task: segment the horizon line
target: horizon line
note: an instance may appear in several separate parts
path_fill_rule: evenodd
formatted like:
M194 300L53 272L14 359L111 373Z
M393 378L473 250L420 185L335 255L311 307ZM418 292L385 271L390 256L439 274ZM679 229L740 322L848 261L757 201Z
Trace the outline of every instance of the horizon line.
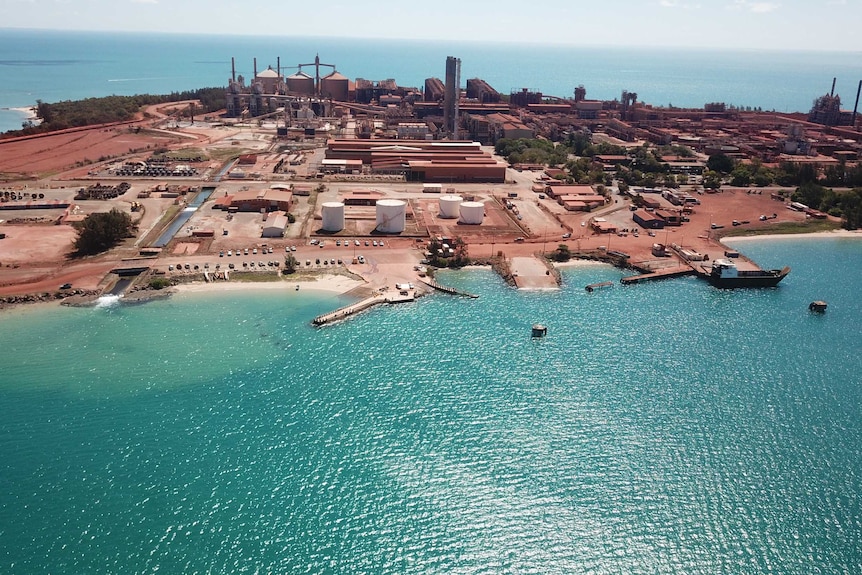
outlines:
M512 41L489 39L443 39L439 38L354 36L338 35L289 35L271 32L255 33L150 30L114 29L48 28L28 26L0 26L0 30L36 32L51 32L89 34L118 34L194 36L250 38L281 38L319 40L428 43L433 44L495 45L500 44L508 46L516 45L567 48L600 49L651 49L660 50L681 49L698 52L750 53L754 52L775 53L836 54L862 54L862 49L848 49L807 47L803 49L795 48L749 47L696 46L684 44L657 44L617 43L611 44L537 41L523 40Z

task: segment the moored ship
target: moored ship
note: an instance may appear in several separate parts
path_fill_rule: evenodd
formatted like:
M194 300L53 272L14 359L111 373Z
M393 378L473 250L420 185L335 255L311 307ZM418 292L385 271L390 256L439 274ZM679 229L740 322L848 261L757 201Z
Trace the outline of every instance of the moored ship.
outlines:
M710 272L704 276L714 287L726 288L769 287L775 287L790 271L790 267L785 267L781 269L765 270L739 270L734 262L724 257L713 261Z

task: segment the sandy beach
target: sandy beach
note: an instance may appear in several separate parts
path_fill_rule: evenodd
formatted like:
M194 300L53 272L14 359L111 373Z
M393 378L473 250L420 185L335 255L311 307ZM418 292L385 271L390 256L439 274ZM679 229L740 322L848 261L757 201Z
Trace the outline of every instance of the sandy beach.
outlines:
M753 241L766 240L784 240L807 239L849 238L862 239L862 230L842 230L838 230L798 234L777 234L737 236L722 238L722 243L732 243Z
M198 282L182 284L173 287L178 293L224 292L259 290L273 291L284 290L296 291L298 285L299 291L308 290L338 294L342 294L367 284L359 280L336 274L324 274L313 280L303 279L295 282L286 277L280 281L254 282Z

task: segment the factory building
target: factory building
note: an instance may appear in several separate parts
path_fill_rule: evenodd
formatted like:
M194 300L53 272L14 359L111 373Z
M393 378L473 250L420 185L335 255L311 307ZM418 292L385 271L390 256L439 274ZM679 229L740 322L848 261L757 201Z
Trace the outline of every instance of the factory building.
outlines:
M327 144L326 159L343 159L359 160L374 173L401 174L411 181L446 182L504 182L506 165L483 150L478 142L460 141L427 141L418 140L407 143L400 140L351 139L347 140L330 140Z
M255 76L255 82L261 84L263 93L268 94L275 94L280 92L282 88L282 80L278 72L269 67Z
M310 96L314 95L315 89L315 82L313 77L300 70L286 78L286 90L289 95Z
M348 78L336 71L333 72L320 80L320 95L325 98L329 98L333 100L344 102L348 102L349 86L350 83Z
M395 80L391 79L382 80L377 82L361 78L357 78L355 84L355 99L357 103L369 104L373 101L381 102L381 97L385 96L394 95L403 97L404 93L403 89L399 88Z
M267 212L278 211L290 212L293 200L293 194L290 190L276 189L264 189L262 190L244 190L225 197L215 206L233 211L250 212L258 212L263 211Z
M525 125L520 119L512 115L495 113L486 116L488 124L488 133L490 142L494 143L503 138L515 139L522 138L533 138L535 134L534 130Z
M442 80L435 77L433 78L429 78L425 80L424 101L427 102L439 102L443 100L445 93L445 86Z
M484 80L476 78L466 80L466 96L468 99L475 100L481 103L497 103L501 101L501 95Z
M283 237L289 223L288 218L284 212L280 211L276 211L266 216L261 235L265 238L278 238Z
M543 100L543 94L540 92L530 92L527 88L523 88L520 92L512 92L510 95L510 105L518 107L526 107L531 104L540 104Z

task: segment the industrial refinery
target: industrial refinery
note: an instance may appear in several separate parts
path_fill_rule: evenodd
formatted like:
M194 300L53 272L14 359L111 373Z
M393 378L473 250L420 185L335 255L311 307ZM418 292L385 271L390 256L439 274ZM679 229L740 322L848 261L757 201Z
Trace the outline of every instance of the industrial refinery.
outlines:
M279 139L327 141L325 159L318 167L322 174L351 173L397 175L409 181L450 182L504 182L506 166L481 148L503 139L542 137L556 142L573 133L604 133L626 145L644 141L658 146L679 144L706 156L720 152L734 159L769 163L788 162L823 169L858 159L861 135L857 128L861 80L852 111L844 109L833 80L831 91L815 99L808 115L736 108L721 102L709 102L699 109L654 106L639 100L636 91L622 90L619 98L611 100L589 100L585 86L575 86L572 97L554 96L524 88L503 95L481 78L469 78L462 84L460 58L449 56L442 64L443 78L428 77L421 88L400 86L395 79L370 80L362 78L352 80L316 55L312 62L283 66L279 57L275 68L260 69L254 59L254 76L249 82L235 73L234 60L226 94L226 117L233 122L274 122ZM681 170L702 173L701 166L676 166Z

